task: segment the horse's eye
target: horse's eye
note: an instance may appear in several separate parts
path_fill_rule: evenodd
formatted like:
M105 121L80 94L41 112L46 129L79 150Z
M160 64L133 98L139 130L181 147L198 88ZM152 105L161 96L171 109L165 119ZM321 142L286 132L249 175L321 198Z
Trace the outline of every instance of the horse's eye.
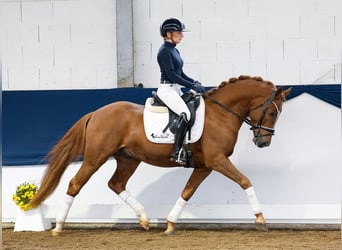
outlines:
M269 115L272 117L276 116L276 113L274 112L269 112Z

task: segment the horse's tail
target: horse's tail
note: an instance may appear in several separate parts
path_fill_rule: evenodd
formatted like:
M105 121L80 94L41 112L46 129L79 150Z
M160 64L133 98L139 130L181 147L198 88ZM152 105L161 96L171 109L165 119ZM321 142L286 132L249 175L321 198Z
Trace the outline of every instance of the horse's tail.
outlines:
M72 161L76 161L80 159L84 153L85 143L85 135L87 124L91 117L93 113L89 113L84 116L72 126L48 154L48 166L46 170L40 186L38 191L31 201L30 200L29 206L33 208L37 207L55 190L59 183L62 176L66 169Z

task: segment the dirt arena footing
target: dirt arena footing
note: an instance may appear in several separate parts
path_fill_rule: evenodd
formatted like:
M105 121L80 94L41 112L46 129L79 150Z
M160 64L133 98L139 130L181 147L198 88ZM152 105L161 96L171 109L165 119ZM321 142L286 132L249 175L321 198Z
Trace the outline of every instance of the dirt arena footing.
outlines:
M255 224L251 223L177 223L175 226L176 229L187 229L191 230L195 229L204 230L251 230L256 229ZM324 230L328 231L333 230L341 230L341 224L315 224L281 223L271 223L266 225L270 230L275 229L280 230L284 229L285 230ZM139 229L142 227L137 223L75 223L69 222L64 224L64 229ZM150 223L150 228L163 229L167 227L167 223ZM14 227L14 223L2 223L2 228L6 229ZM52 228L55 227L55 223L50 223L52 224Z

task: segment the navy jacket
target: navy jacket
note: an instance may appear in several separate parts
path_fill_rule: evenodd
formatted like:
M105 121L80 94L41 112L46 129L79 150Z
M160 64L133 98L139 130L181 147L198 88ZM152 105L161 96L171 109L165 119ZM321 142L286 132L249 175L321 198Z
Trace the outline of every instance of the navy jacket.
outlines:
M194 80L186 75L183 71L183 61L181 57L179 52L174 44L165 41L160 48L158 52L157 58L159 65L161 73L161 82L165 81L179 84L185 87L190 88L192 87Z

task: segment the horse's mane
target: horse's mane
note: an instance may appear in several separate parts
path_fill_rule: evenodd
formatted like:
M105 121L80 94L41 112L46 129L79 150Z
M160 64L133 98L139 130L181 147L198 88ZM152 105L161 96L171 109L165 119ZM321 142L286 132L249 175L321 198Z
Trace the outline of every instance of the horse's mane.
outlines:
M211 95L215 93L215 92L228 84L233 84L240 81L249 79L254 80L260 82L266 83L267 85L274 86L274 85L272 82L263 80L263 78L259 76L255 76L241 75L238 77L233 77L231 78L227 81L222 81L218 87L215 87L211 89L206 93L209 95Z

